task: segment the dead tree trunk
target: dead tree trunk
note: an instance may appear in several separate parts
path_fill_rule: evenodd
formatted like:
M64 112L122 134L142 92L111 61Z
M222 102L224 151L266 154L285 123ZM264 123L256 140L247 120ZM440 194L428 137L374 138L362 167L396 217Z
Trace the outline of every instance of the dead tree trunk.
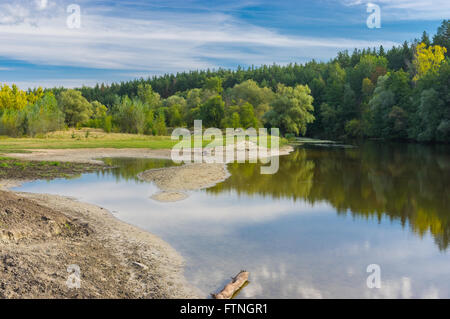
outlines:
M212 294L213 299L231 299L234 294L248 281L249 273L250 272L245 271L241 271L236 277L232 278L232 281L226 285L220 293L216 294Z

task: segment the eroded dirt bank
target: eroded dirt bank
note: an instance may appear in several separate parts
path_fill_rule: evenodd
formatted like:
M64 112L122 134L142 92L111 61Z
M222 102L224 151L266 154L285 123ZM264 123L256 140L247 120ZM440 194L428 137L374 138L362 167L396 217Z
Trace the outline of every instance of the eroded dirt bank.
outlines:
M170 246L156 236L117 220L108 212L101 208L62 197L50 195L16 193L0 191L0 279L0 298L189 298L198 296L198 292L187 284L182 274L183 260ZM81 272L81 288L71 290L66 284L69 274L66 267L73 264L79 265Z

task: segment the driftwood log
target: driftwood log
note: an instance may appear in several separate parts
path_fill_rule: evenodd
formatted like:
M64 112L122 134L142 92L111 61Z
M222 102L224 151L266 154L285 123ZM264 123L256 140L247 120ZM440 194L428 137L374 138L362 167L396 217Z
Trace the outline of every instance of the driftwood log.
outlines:
M212 294L213 299L231 299L236 292L246 283L247 283L249 275L249 272L242 270L236 277L232 278L232 281L225 286L222 291L217 294Z

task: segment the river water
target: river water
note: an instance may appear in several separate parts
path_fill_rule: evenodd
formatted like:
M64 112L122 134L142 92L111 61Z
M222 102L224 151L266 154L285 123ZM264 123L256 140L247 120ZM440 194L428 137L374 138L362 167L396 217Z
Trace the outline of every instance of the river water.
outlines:
M160 236L177 250L186 260L185 276L207 296L227 283L230 277L245 269L250 272L250 282L236 298L450 298L450 147L407 144L366 143L353 148L318 145L302 146L289 155L280 158L280 169L276 175L260 175L259 164L229 164L230 178L209 189L191 192L188 198L180 202L162 203L149 198L159 190L155 185L137 180L136 174L147 169L173 165L170 161L142 159L105 159L108 163L119 167L100 172L85 174L75 178L30 182L14 190L20 191L64 195L101 206L109 210L118 218ZM369 288L366 281L370 275L380 279L380 288ZM375 273L367 271L369 264L378 269Z

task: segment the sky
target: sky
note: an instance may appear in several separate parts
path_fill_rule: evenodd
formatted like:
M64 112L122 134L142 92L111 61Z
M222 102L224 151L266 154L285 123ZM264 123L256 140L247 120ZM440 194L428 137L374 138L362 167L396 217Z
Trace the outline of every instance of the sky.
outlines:
M367 12L368 0L298 0L294 1L240 0L207 1L203 0L120 0L116 1L94 0L0 0L0 83L16 84L23 89L41 86L46 87L62 86L69 87L93 86L97 83L111 83L156 75L201 69L207 69L247 67L252 65L302 63L312 60L327 61L335 56L337 52L348 49L372 47L382 45L386 48L419 38L424 30L433 35L443 19L450 19L450 0L386 0L370 1L380 7L381 28L369 28L366 22L372 12ZM78 16L74 4L80 9Z

